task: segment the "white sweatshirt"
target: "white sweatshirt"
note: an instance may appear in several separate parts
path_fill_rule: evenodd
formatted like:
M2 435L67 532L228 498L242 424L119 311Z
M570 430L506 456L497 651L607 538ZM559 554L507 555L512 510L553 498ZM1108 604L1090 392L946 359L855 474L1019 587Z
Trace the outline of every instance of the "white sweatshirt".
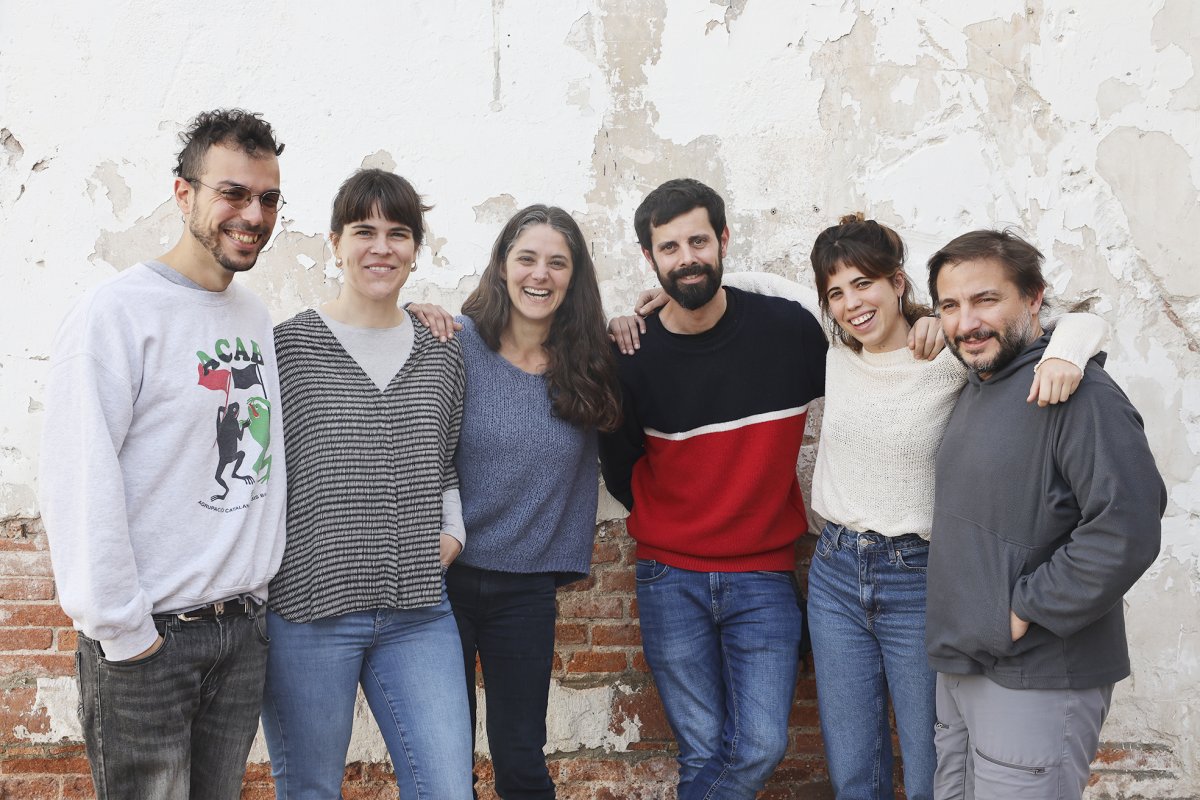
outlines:
M80 631L100 642L108 659L124 661L149 647L157 636L150 614L181 611L245 594L265 600L267 583L277 570L283 551L286 478L272 324L261 301L234 283L221 293L181 287L140 263L91 290L66 317L57 333L47 386L40 474L40 498L61 605Z

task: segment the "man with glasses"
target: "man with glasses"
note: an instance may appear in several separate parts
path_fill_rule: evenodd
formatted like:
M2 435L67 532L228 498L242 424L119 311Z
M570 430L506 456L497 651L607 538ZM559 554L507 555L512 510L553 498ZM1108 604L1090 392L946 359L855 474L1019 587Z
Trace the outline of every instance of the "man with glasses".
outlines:
M164 255L135 265L95 287L68 314L56 336L47 389L45 429L40 476L42 506L61 605L79 631L77 656L84 735L97 797L227 800L239 797L246 756L256 731L267 651L262 604L283 550L286 479L271 321L261 300L232 282L236 273L251 269L272 234L280 206L278 146L271 127L257 115L234 109L201 113L182 135L173 194L186 226L177 244Z

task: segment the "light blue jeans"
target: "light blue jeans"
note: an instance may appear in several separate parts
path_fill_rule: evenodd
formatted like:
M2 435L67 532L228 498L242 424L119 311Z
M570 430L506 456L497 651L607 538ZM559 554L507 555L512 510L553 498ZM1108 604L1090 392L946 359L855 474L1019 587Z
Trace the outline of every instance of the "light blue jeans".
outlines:
M890 800L893 796L893 755L887 703L890 692L903 762L905 791L909 800L928 800L933 796L935 703L935 673L928 667L925 649L926 572L929 544L913 534L892 538L873 533L862 533L831 523L823 529L809 571L808 608L821 726L829 772L837 798Z
M680 751L679 800L753 800L784 756L788 743L788 720L794 694L803 626L803 612L793 574L777 572L696 572L670 567L659 562L639 560L635 570L643 649Z
M266 622L270 645L262 717L278 800L335 800L340 797L345 761L351 736L357 687L361 686L387 746L401 794L405 800L471 800L472 742L458 631L445 595L437 606L409 610L379 609L349 613L308 623L293 623L270 611Z

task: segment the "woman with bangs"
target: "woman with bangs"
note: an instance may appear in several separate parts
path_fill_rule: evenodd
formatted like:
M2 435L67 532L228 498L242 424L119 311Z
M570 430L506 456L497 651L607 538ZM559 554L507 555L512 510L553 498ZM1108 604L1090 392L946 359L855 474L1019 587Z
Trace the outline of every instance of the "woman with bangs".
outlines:
M465 301L457 323L435 305L408 307L447 338L458 325L467 374L462 430L455 461L460 480L468 547L448 571L447 584L461 640L459 680L464 678L474 727L476 656L483 670L488 740L494 769L496 793L505 800L556 797L545 759L546 716L554 648L557 588L589 575L598 499L597 430L613 430L619 423L619 391L594 267L583 234L571 216L561 208L533 205L517 212L501 230L476 290Z
M444 570L462 548L464 537L454 456L462 420L464 366L459 342L441 341L397 306L399 292L413 270L424 235L423 213L429 209L406 179L380 169L363 169L345 180L333 202L329 240L344 280L338 298L276 326L288 476L287 542L280 571L270 585L268 631L271 638L262 718L278 798L328 800L339 797L360 685L388 748L402 798L430 800L465 800L471 796L471 740L457 631L443 581Z
M811 494L811 506L825 521L809 570L807 604L822 734L831 782L839 800L893 799L893 756L888 704L893 707L902 760L905 791L909 800L927 800L934 795L935 673L928 668L925 649L926 566L933 515L934 462L949 415L966 380L967 368L946 348L930 309L917 303L904 266L907 248L895 230L855 213L819 234L810 255L820 307L832 345L827 351L825 400ZM1028 399L1044 405L1066 401L1082 379L1082 370L1106 334L1107 324L1090 314L1065 315L1040 364ZM764 273L726 273L724 283L750 291L802 299L806 291L798 284ZM637 319L623 318L610 326L624 353L636 348ZM639 298L638 314L644 314L664 304L653 290Z

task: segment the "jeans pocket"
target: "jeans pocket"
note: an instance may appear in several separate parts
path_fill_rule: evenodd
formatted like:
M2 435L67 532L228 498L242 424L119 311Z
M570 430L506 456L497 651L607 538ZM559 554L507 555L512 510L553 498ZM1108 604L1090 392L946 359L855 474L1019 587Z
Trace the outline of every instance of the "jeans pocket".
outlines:
M923 573L927 572L929 548L927 544L896 550L897 564L901 569Z
M828 560L836 549L837 534L827 525L822 531L820 535L814 551L814 556L822 560Z
M765 570L754 570L754 574L776 580L789 583L795 585L795 581L793 573L785 571Z
M638 559L635 570L635 577L637 585L650 585L662 579L671 570L668 565L652 560Z
M251 621L255 632L260 642L264 645L269 645L270 639L267 628L267 613L265 605L259 605L254 613ZM443 599L445 599L445 594L443 591Z
M98 642L95 642L97 651L101 653L99 661L107 668L125 669L132 668L137 668L159 660L172 644L173 636L169 625L164 621L155 618L155 626L158 633L163 639L162 644L152 653L145 657L120 661L112 661L103 654Z

